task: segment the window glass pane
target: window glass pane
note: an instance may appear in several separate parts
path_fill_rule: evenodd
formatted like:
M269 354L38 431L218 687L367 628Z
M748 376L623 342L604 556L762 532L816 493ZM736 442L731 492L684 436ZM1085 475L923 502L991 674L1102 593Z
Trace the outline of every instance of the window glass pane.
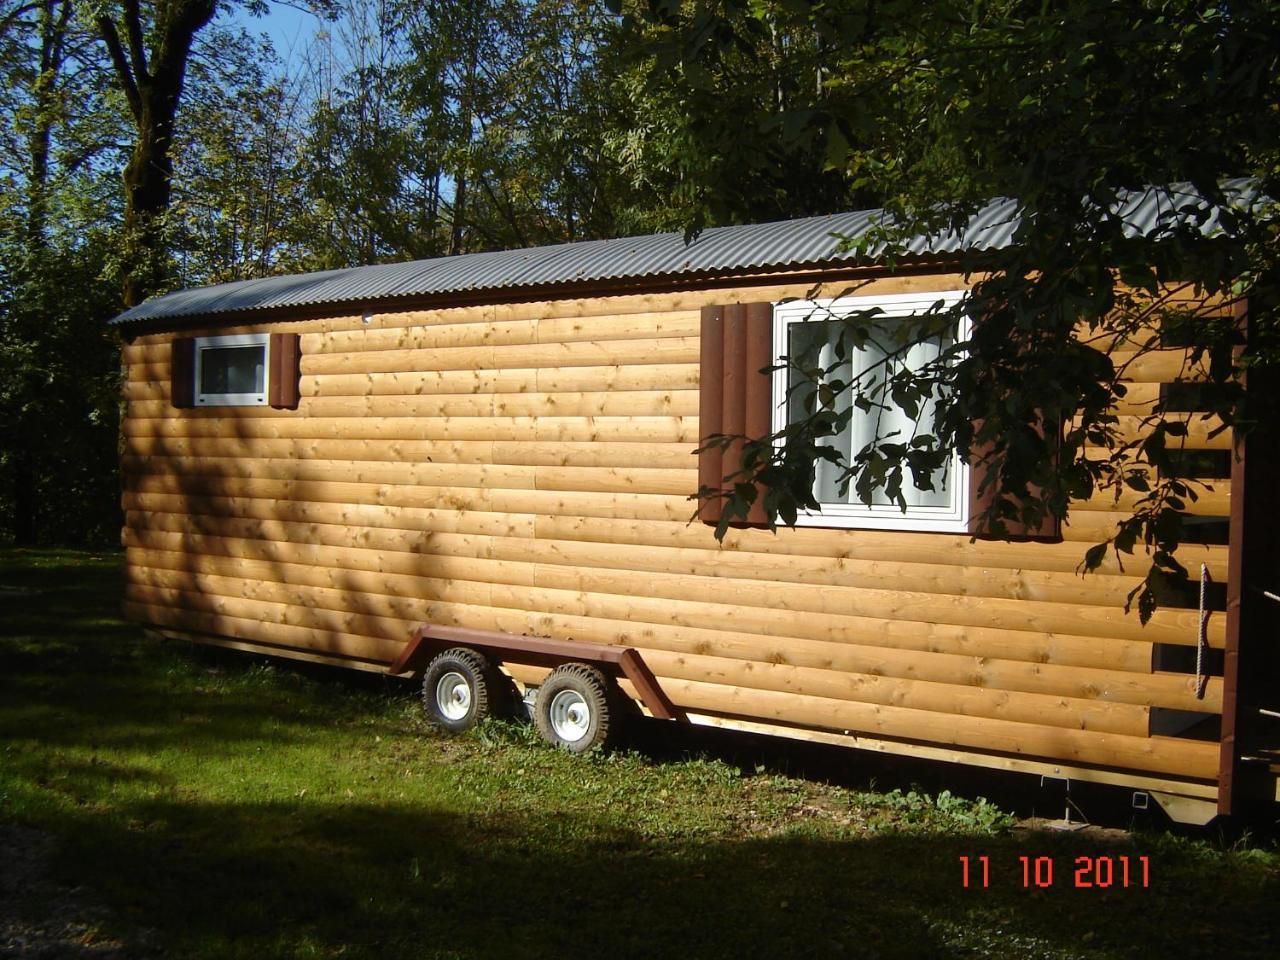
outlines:
M263 344L245 346L221 347L212 347L201 349L200 387L203 394L252 394L265 392L265 349Z
M872 335L862 350L849 350L850 355L838 363L836 346L844 326L839 320L791 322L788 326L787 349L792 361L806 368L821 367L827 378L850 383L858 374L864 374L863 385L880 384L903 364L914 370L937 358L944 346L936 341L917 344L886 363L886 358L898 346L891 331L895 318L882 318L871 323ZM917 421L893 406L887 395L877 390L872 399L887 408L876 406L867 412L855 410L847 428L822 442L837 449L847 463L876 436L887 442L908 442L917 431ZM903 477L903 496L909 507L950 507L954 469L934 476L932 491L917 490L908 470ZM837 480L841 471L833 464L821 460L817 465L815 494L820 503L862 504L851 484L842 497ZM800 387L789 395L788 416L791 423L804 417L806 397L813 395L815 388L800 372L791 369L789 387ZM923 405L918 420L926 432L932 423L934 402ZM875 490L871 506L897 506L882 490ZM846 390L839 398L837 410L842 412L852 407L853 391Z

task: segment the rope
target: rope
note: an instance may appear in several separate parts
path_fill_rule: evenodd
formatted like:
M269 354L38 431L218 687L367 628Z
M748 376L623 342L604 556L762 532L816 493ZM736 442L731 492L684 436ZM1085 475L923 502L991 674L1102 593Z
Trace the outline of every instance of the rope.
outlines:
M1198 641L1196 651L1196 698L1203 700L1206 692L1207 680L1203 667L1204 654L1207 648L1207 625L1209 613L1207 609L1206 598L1209 577L1207 564L1202 562L1200 576Z

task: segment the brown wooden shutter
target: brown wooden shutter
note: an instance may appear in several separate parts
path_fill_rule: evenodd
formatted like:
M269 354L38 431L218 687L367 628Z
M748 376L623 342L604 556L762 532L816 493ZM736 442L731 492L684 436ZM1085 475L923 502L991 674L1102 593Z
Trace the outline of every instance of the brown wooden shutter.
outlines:
M969 526L971 535L980 537L991 536L988 531L979 527L979 517L988 508L999 493L998 487L995 483L982 491L983 482L989 471L989 465L979 462L979 456L974 456L971 469L969 495ZM1014 538L1058 539L1061 535L1061 522L1057 517L1049 516L1044 518L1038 527L1031 527L1025 524L1009 520L1005 520L1006 537ZM1038 493L1038 489L1032 488L1032 493Z
M270 334L268 363L270 374L269 378L268 401L270 406L279 409L297 409L300 399L300 338L298 334L282 333Z
M759 439L772 433L771 378L763 369L773 364L771 302L704 307L701 316L701 345L699 430L701 447L715 434ZM703 449L699 456L699 486L720 490L728 489L723 479L741 469L741 440L723 448ZM701 521L715 524L720 520L723 502L717 498L701 502L699 513ZM762 486L745 525L766 526Z
M191 408L195 406L195 338L184 337L174 339L171 344L171 403L175 408Z

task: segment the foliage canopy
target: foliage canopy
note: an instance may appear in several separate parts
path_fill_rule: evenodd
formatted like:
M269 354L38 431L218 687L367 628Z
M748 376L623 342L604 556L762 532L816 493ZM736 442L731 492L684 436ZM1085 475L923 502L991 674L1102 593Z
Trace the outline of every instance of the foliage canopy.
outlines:
M964 255L959 265L976 280L970 297L947 318L928 317L896 345L900 353L967 313L973 329L935 362L915 370L897 363L868 378L840 381L836 364L823 369L790 358L820 403L780 434L746 446L746 471L766 484L769 518L788 524L813 502L814 464L834 459L865 502L879 488L901 500L904 484L928 489L954 449L981 463L995 494L982 519L989 532L1066 514L1069 501L1107 490L1135 508L1110 539L1089 551L1085 566L1097 566L1107 549L1148 554L1152 565L1137 597L1144 617L1187 580L1173 550L1187 536L1181 514L1203 487L1179 443L1191 427L1250 432L1274 416L1277 349L1277 193L1280 11L1271 3L1174 1L1033 3L777 2L766 0L678 3L656 0L637 16L657 67L651 82L681 86L698 157L733 157L768 168L791 145L821 145L827 170L878 198L888 217L865 244L884 243L891 261L911 237L951 229L964 236L973 214L995 196L1014 199L1018 224L1010 247ZM714 110L722 90L734 82L741 50L781 31L818 50L808 95L747 126ZM1207 380L1193 392L1167 392L1135 416L1152 429L1137 440L1123 380L1125 362L1162 347L1191 347L1192 364L1205 366ZM924 406L936 400L935 417L912 437L878 436L845 460L828 443L854 404ZM734 195L713 163L688 164L706 220L717 219ZM1126 200L1151 188L1160 191L1166 214L1138 229L1122 216ZM726 504L730 516L745 516L756 489L742 482ZM848 319L841 349L859 349L869 317ZM1248 303L1248 342L1229 307Z

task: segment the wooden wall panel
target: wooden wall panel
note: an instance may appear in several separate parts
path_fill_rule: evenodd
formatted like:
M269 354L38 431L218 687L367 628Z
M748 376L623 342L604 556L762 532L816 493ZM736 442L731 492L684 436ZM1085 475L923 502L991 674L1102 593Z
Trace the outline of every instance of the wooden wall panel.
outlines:
M700 712L840 729L1201 780L1214 778L1216 746L1146 735L1154 707L1214 714L1222 708L1222 679L1211 678L1200 700L1188 675L1152 670L1153 644L1194 645L1197 614L1165 607L1145 627L1121 609L1141 570L1108 557L1097 575L1077 574L1085 544L1104 538L1137 495L1079 503L1059 544L974 541L965 536L823 529L729 531L722 544L694 517L700 428L700 381L711 374L699 333L702 307L813 295L812 284L755 282L717 290L382 313L273 324L270 331L299 334L302 355L299 408L176 409L171 402L171 334L143 335L126 347L125 487L128 614L144 623L374 662L390 661L419 620L635 645L679 703ZM1113 354L1131 386L1116 427L1127 437L1140 437L1162 381L1200 377L1180 350ZM955 289L961 277L867 278L857 293ZM1189 512L1223 517L1230 509L1230 482L1213 481ZM1186 545L1182 560L1226 577L1227 547ZM1230 437L1193 418L1187 449L1229 450ZM1223 645L1223 615L1209 617L1209 643ZM841 280L821 295L855 291Z

